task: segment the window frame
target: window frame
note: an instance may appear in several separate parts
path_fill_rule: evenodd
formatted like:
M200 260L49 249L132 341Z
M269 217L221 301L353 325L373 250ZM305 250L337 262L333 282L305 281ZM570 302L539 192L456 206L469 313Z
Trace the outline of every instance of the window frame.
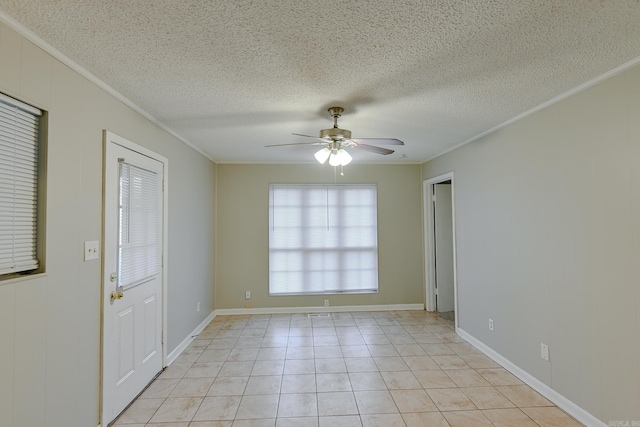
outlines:
M371 294L379 293L378 191L377 184L287 184L271 183L269 186L268 287L269 296L316 295ZM294 289L287 292L283 290L290 286L274 280L274 252L287 252L281 247L274 247L278 242L274 243L276 204L273 191L290 189L299 190L307 188L312 189L325 188L327 193L322 202L319 197L313 202L300 203L296 212L302 223L286 238L306 243L297 247L292 246L290 252L303 261L297 262L301 269L279 270L293 276L298 275ZM331 219L330 215L335 214L339 219L341 212L353 207L346 203L342 192L359 188L367 189L370 193L364 193L364 197L370 198L366 220L362 224L363 232L356 239L361 238L364 244L359 248L343 236L349 227L350 234L354 234L353 218L358 216L347 217L347 220ZM338 233L338 238L334 235L334 241L341 241L340 245L320 247L309 242L312 234L317 234L318 224L309 219L309 209L317 208L326 209L326 218L327 224L337 224L333 231L328 231L331 227L327 225L327 232L322 239L331 239L331 233ZM313 252L337 259L335 269L328 269L331 273L327 273L323 270L309 268L307 264L311 264L308 258ZM370 267L349 269L344 267L344 260L350 256L363 259L362 264ZM332 274L335 281L333 286L317 285L318 281L324 283ZM357 277L358 284L351 287L345 286L345 281ZM337 193L330 198L329 192L335 189ZM334 196L339 204L330 202ZM308 286L314 288L305 291L303 286ZM300 197L309 197L311 191ZM373 233L367 233L367 229L373 229Z
M35 232L35 258L38 263L38 268L22 271L14 272L0 273L0 285L27 279L46 273L46 197L47 157L48 113L47 111L26 103L5 93L0 92L0 101L11 106L38 117L38 129L36 145L37 145L36 166L36 186L35 219L36 223Z

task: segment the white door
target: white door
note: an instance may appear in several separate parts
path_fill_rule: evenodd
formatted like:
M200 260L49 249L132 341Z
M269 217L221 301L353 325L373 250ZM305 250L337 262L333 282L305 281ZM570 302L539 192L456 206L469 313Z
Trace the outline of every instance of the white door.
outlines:
M163 361L162 335L163 315L163 190L164 163L125 146L138 147L134 144L105 131L104 198L103 301L102 426L108 426L162 369Z
M435 270L436 286L437 291L436 300L437 311L441 313L454 311L454 282L453 249L452 205L451 184L438 183L434 185L434 210L435 262L436 266Z

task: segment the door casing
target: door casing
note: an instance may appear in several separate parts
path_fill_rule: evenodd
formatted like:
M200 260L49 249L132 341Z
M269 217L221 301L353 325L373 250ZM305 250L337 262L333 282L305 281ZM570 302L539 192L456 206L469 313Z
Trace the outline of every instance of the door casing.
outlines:
M103 175L102 190L103 196L102 219L102 254L106 252L105 241L105 221L104 202L106 183L105 175L108 145L115 144L153 159L163 164L163 187L162 208L163 212L162 237L162 302L161 306L162 314L162 331L161 335L162 363L163 368L167 366L167 318L168 260L168 177L168 159L148 149L104 129L103 134ZM106 427L106 423L104 411L104 383L103 379L104 369L104 327L105 315L104 306L105 302L104 291L106 285L104 256L102 256L101 265L101 290L100 295L101 301L100 308L101 324L100 355L100 427Z
M455 321L455 328L458 329L458 324L459 314L457 300L458 289L457 274L456 222L455 205L455 181L453 172L449 172L423 181L424 219L425 264L425 306L427 311L435 312L436 306L435 281L435 245L433 203L433 193L432 189L433 185L451 180L453 247L453 266Z

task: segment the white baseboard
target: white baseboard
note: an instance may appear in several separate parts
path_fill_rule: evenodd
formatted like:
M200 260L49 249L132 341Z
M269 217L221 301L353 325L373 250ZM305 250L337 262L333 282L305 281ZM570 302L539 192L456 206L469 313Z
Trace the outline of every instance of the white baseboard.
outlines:
M391 304L387 305L368 305L346 306L314 307L285 307L263 308L247 308L219 309L214 312L217 315L278 314L320 313L339 312L385 311L407 311L424 310L424 304Z
M455 332L486 355L502 366L525 383L586 426L593 427L607 427L607 424L600 420L556 391L516 365L471 335L458 327Z
M178 357L189 345L200 332L214 319L217 314L215 310L209 314L206 319L205 319L167 356L167 366L171 365Z

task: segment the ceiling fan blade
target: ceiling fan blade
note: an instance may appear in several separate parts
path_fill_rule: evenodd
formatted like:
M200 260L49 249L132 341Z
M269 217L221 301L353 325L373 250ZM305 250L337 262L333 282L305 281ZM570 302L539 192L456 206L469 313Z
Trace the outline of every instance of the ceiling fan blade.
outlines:
M365 151L373 152L378 154L387 155L394 153L394 150L386 149L387 148L378 147L366 144L359 143L359 144L354 147Z
M352 138L353 141L359 144L362 143L367 142L384 145L404 145L404 142L400 140L391 138Z
M312 138L320 140L322 140L323 139L316 136L312 136L303 134L292 133L292 135L294 135L308 138Z
M279 144L267 145L263 147L270 147L287 146L306 145L324 145L327 143L323 142L305 142L301 143L295 143Z

